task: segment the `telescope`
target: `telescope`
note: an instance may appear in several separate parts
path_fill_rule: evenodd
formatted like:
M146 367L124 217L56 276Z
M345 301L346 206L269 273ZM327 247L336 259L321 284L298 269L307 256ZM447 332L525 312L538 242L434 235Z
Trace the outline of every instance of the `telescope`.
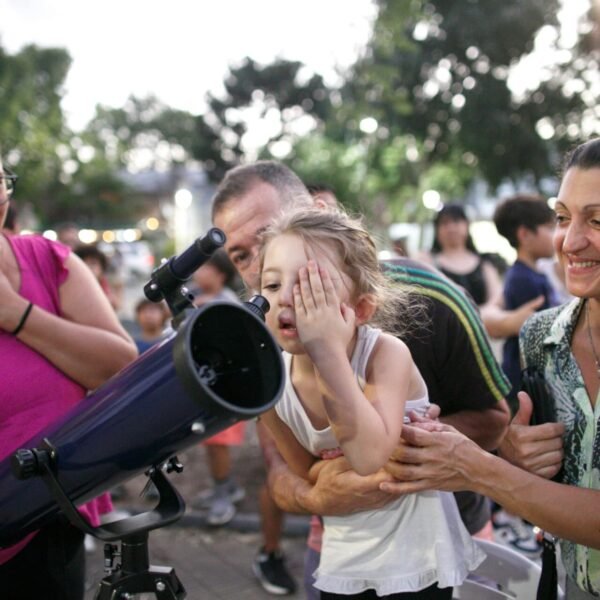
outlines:
M123 564L127 552L133 552L128 578L135 574L137 583L126 588L122 579L108 581L105 595L98 594L97 598L121 598L112 594L117 587L121 594L144 591L158 592L157 582L172 587L171 594L157 597L184 598L183 587L172 577L147 569L147 549L130 550L146 543L148 531L174 521L183 514L185 504L162 471L181 469L175 455L180 451L225 429L240 420L254 418L275 405L282 393L284 372L280 349L263 322L268 302L259 295L244 303L216 301L194 309L191 296L183 284L226 239L219 229L212 229L179 256L163 262L153 273L143 291L151 301L165 300L171 309L175 331L86 397L74 408L0 463L0 547L7 547L46 524L61 511L78 527L106 541L123 539ZM144 471L156 485L160 497L156 509L119 521L92 528L74 508ZM153 589L139 589L140 578Z

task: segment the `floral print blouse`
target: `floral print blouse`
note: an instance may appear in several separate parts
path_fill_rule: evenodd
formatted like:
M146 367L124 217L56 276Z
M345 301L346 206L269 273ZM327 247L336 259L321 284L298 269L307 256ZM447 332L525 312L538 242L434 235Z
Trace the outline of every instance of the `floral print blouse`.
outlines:
M600 402L596 398L595 408L591 403L579 368L571 351L570 345L577 321L585 301L576 299L567 304L537 313L526 322L520 333L520 349L524 366L535 366L544 376L555 402L557 421L565 423L563 475L562 482L571 485L600 490ZM600 551L564 540L561 545L562 558L568 575L583 590L596 595L600 594Z

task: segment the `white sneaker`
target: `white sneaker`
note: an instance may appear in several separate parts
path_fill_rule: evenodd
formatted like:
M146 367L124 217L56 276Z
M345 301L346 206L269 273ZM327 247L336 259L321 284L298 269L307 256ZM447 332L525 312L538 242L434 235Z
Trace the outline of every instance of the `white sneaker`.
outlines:
M215 488L208 488L208 489L201 491L191 502L192 507L203 510L210 509L216 497L216 493ZM231 502L235 504L240 502L245 498L246 493L244 488L236 484L234 484L228 491L228 495Z
M212 526L221 526L226 524L232 520L236 513L236 509L233 503L228 496L223 496L221 497L216 497L210 507L206 520L207 523Z

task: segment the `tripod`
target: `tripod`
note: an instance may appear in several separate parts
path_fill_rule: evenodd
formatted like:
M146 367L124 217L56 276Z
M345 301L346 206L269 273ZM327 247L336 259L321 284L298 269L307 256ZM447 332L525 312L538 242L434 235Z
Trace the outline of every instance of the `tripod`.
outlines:
M149 565L148 541L149 531L168 525L181 517L185 509L185 502L159 466L153 467L146 473L159 492L159 502L153 510L93 528L82 517L64 491L54 472L58 454L46 438L40 448L19 450L13 457L13 469L18 479L26 479L36 475L41 477L49 488L62 511L72 524L88 534L108 542L120 541L120 546L106 542L104 549L104 562L107 575L101 580L94 600L126 600L139 593L154 593L157 600L182 600L186 598L186 591L172 567L154 566ZM175 456L166 462L166 472L184 470Z
M127 535L121 541L120 553L117 545L107 543L104 548L105 566L110 573L100 582L99 587L95 596L95 600L113 600L129 598L131 594L153 592L158 600L179 600L186 597L186 593L173 568L160 566L150 566L148 556L148 531L143 531L138 533ZM115 559L120 558L122 563L115 565Z

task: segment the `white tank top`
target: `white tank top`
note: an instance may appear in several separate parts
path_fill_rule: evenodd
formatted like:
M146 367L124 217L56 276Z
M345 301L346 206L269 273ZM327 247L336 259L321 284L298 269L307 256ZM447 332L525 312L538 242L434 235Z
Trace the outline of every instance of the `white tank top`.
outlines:
M315 574L315 587L324 591L341 594L356 594L372 588L380 595L421 590L437 583L439 587L459 586L467 575L483 561L484 555L473 542L460 518L453 494L433 491L404 496L382 508L339 517L324 516L324 532L320 565ZM292 385L290 374L292 356L284 352L287 377L283 395L276 407L277 414L291 428L299 442L313 455L319 456L339 447L330 427L320 430L313 427ZM365 325L358 328L357 341L351 360L351 365L360 386L364 388L369 357L381 331ZM423 413L429 404L426 396L406 402L405 413L414 410Z

